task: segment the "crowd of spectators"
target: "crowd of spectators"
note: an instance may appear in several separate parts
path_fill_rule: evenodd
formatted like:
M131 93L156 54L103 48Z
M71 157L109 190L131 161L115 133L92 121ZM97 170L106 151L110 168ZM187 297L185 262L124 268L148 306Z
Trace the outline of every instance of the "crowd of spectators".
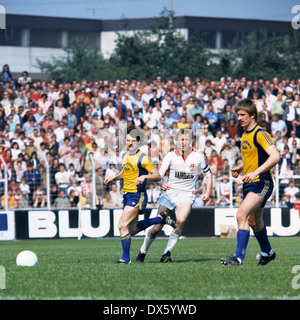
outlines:
M286 205L294 200L299 180L292 179L300 173L300 127L299 123L300 109L300 79L257 79L253 81L244 77L237 79L227 76L214 81L205 78L163 79L160 75L151 81L132 79L91 81L87 80L59 83L54 79L47 81L33 81L26 70L15 80L11 74L8 65L4 65L0 77L0 153L5 163L1 162L0 178L4 179L4 169L6 164L8 175L8 208L47 207L46 189L47 185L46 165L49 164L51 207L76 207L80 203L85 206L92 206L93 194L91 154L96 167L96 206L101 207L122 207L122 182L118 181L109 188L103 184L105 178L117 174L121 168L121 156L124 151L124 138L120 133L122 127L132 125L145 131L144 140L145 151L150 153L153 164L158 167L165 154L176 147L173 134L180 128L191 129L193 136L193 147L205 153L214 176L214 188L207 206L228 206L230 193L229 168L242 160L239 148L242 132L233 108L239 99L247 97L253 99L257 107L259 125L271 134L281 155L279 167L281 204ZM240 177L233 180L233 202L237 207L242 199L242 182ZM148 190L149 206L156 206L160 191L158 185L150 184ZM205 179L200 178L197 183L195 207L202 207L201 194L205 187ZM1 205L3 208L5 198L3 184L1 182ZM274 194L269 200L270 205L274 203Z

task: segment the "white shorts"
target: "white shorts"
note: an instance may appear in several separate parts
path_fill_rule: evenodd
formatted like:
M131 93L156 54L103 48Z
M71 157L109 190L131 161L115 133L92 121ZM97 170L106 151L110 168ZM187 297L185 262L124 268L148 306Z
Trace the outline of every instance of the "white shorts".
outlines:
M166 207L170 210L173 210L177 205L181 203L186 202L190 203L191 205L193 204L195 200L195 196L193 193L180 190L173 189L165 191L162 191L158 201L158 204Z

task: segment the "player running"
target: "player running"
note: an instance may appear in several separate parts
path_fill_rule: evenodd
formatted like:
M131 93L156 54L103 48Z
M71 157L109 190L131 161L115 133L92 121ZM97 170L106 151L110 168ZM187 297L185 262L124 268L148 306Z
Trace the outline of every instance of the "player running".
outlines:
M138 215L144 211L147 203L147 194L145 190L147 181L157 182L161 180L161 177L158 171L152 165L148 157L138 149L138 143L140 140L139 130L132 127L127 130L126 144L127 146L127 152L123 154L122 165L122 172L111 178L105 179L104 184L108 185L111 181L119 180L123 178L124 182L123 193L123 211L119 221L119 228L123 252L122 258L115 263L124 264L131 263L130 256L131 236L132 236L154 224L159 224L172 223L172 219L167 219L167 215L163 213L154 218L138 221Z
M168 215L175 207L176 223L176 227L170 236L166 247L162 255L161 262L171 262L171 253L178 241L185 222L190 213L195 197L194 193L195 189L195 183L201 168L207 180L206 192L202 196L203 201L208 201L212 184L212 177L210 168L203 154L192 149L191 144L191 137L190 130L181 129L177 134L178 148L174 151L167 153L164 158L159 173L163 178L168 170L169 172L169 178L168 183L159 182L163 190L158 201L159 206L158 215L165 211ZM136 258L136 262L143 262L150 246L164 225L155 225L148 233L145 237L144 242Z
M261 250L260 260L257 265L265 265L276 258L276 254L272 249L267 236L266 228L262 219L263 207L273 191L273 183L271 169L279 162L280 157L275 145L270 135L257 124L257 110L255 105L251 99L242 99L237 104L235 108L240 124L244 129L241 142L241 149L243 162L240 166L236 167L231 170L232 176L235 178L244 172L243 181L243 201L237 212L236 218L238 226L236 252L229 258L221 258L221 263L225 265L241 265L244 259L250 234L250 226L260 246Z

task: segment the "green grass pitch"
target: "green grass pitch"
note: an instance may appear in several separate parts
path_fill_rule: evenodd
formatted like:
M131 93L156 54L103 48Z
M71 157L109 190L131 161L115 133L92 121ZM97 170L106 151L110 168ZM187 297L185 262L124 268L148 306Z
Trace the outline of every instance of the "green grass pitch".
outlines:
M121 244L119 239L84 239L32 240L0 242L0 264L5 268L6 282L6 289L0 290L0 299L61 299L140 300L156 300L241 299L300 299L300 289L293 288L292 283L293 278L297 275L292 273L293 266L300 264L300 238L271 238L271 243L278 256L276 260L264 267L257 267L256 255L259 251L258 245L254 237L250 239L244 265L240 267L225 267L220 264L220 258L231 255L235 249L236 239L205 238L201 239L181 239L172 254L173 263L163 264L158 261L167 241L166 239L158 239L153 243L143 264L135 263L135 257L142 243L142 239L135 238L132 240L131 253L132 264L128 265L116 265L112 263L121 257ZM17 254L26 249L34 251L38 255L39 262L36 267L17 267L15 262Z

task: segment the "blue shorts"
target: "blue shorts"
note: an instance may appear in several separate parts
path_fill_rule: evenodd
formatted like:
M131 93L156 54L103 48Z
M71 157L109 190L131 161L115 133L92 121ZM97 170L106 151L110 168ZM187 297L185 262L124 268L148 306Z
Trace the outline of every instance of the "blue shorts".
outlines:
M123 197L123 209L127 206L135 207L139 209L140 213L143 213L144 209L145 210L148 200L147 193L145 192L140 192L132 193L124 192Z
M248 193L251 192L262 196L263 200L261 207L264 207L268 199L272 194L274 186L273 181L274 180L264 180L260 181L251 183L244 183L243 186L243 198L245 198Z

